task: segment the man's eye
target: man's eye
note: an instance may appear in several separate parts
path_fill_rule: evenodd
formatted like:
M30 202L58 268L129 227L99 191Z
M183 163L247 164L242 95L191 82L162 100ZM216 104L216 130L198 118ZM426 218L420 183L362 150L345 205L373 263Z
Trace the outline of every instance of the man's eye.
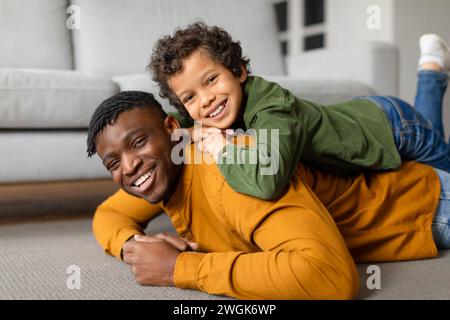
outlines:
M118 163L119 163L118 161L114 161L110 163L107 168L108 171L111 172L115 171L118 167Z
M143 138L136 140L136 141L134 145L134 148L138 148L142 147L145 143L146 139L144 138Z

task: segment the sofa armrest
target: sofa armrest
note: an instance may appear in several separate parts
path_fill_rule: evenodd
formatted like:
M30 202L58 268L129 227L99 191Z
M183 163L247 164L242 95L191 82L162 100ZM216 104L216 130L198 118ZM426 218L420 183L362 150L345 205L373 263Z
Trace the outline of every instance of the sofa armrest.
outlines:
M392 44L377 42L370 42L346 48L334 49L319 49L296 55L292 55L287 58L287 68L288 75L297 78L307 80L347 80L360 81L367 84L379 94L397 96L399 84L399 55L398 48Z

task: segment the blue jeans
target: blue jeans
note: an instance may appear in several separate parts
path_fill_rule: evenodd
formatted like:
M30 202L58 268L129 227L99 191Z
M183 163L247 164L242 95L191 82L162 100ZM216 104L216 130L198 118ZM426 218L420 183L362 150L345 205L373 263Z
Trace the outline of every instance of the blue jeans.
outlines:
M439 249L450 249L450 173L437 169L436 170L440 181L441 187L440 200L433 220L432 227L433 237L436 244Z
M427 70L418 72L418 82L414 108L406 102L396 97L380 96L359 97L372 100L386 113L391 125L395 142L400 155L403 160L413 160L433 166L439 176L441 187L440 200L432 224L433 237L438 248L443 249L450 249L450 147L444 137L442 114L443 97L448 83L448 74Z
M392 129L395 142L400 155L403 160L413 160L430 165L434 167L445 171L450 172L450 145L445 141L442 122L442 110L443 98L448 82L448 76L444 73L426 70L428 71L419 71L418 76L418 83L415 103L415 107L413 107L405 101L396 97L384 96L376 96L360 97L371 100L383 110L389 119Z

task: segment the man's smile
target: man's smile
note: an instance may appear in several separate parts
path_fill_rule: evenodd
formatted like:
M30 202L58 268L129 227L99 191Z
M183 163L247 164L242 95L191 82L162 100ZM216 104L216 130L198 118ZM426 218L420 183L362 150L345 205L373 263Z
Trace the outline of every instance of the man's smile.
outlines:
M134 182L129 183L130 189L134 192L138 192L139 194L143 194L149 190L150 190L153 185L156 178L156 172L157 164L155 163L150 169L146 169L143 173L138 175L134 180Z

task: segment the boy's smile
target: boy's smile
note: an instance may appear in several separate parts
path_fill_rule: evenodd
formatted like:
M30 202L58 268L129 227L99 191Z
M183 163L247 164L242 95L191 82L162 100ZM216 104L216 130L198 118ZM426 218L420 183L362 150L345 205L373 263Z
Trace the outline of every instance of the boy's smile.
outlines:
M222 65L214 61L204 49L198 49L185 59L181 71L169 78L169 85L171 89L176 95L194 120L202 123L202 125L216 127L222 129L229 128L235 121L239 113L243 96L241 84L247 79L247 73L243 65L241 77L234 76L232 72Z
M156 203L162 200L169 194L174 183L178 176L180 167L173 164L170 157L172 147L171 134L174 129L179 128L178 122L172 117L168 117L164 120L154 114L152 108L134 108L119 115L116 122L112 125L108 125L98 136L97 145L97 151L105 166L111 174L114 181L124 190L130 194L147 200L152 203Z

